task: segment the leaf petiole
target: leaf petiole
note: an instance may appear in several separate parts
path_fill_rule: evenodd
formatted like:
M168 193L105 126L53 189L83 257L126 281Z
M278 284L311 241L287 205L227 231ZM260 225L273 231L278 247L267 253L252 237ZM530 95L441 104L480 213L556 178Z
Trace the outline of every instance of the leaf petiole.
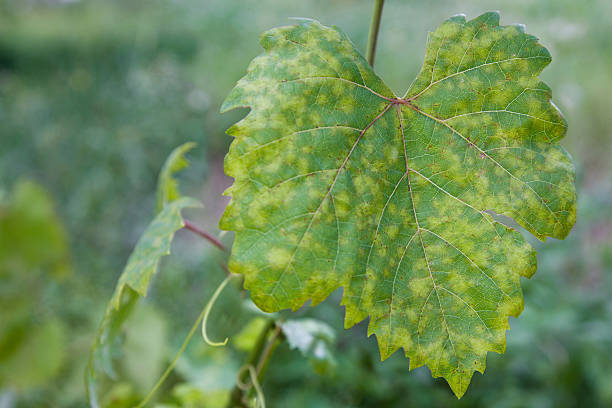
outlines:
M215 246L223 251L228 251L228 249L216 238L211 234L207 232L200 228L190 221L183 219L183 223L185 228L202 237L210 242Z

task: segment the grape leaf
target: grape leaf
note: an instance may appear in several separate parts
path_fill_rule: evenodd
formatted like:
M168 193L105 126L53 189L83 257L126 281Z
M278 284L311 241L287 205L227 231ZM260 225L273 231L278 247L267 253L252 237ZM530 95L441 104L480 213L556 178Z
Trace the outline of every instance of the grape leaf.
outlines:
M185 208L198 208L202 207L199 201L189 197L184 197L167 204L164 208L155 218L147 228L137 243L119 279L115 292L110 303L119 309L121 294L126 285L130 287L142 297L146 296L149 281L156 271L160 258L170 254L171 243L175 232L185 226L180 213Z
M189 197L183 197L166 204L147 228L137 243L120 277L108 306L91 350L89 362L86 372L86 382L89 401L92 407L99 407L97 378L99 373L103 372L111 378L115 377L113 366L113 353L123 324L131 313L138 299L146 296L150 279L156 272L161 257L170 254L171 242L176 231L184 227L181 211L185 208L202 207L198 201Z
M342 286L346 328L369 317L368 335L376 334L383 361L401 347L410 359L410 369L427 364L434 377L444 377L458 398L464 394L474 371L484 372L487 351L504 352L508 317L519 315L524 305L519 278L532 276L536 269L535 251L517 231L495 221L490 212L508 216L540 239L566 237L575 221L576 201L574 169L569 155L557 142L566 134L566 122L551 100L551 91L537 76L552 59L546 49L520 25L500 26L498 13L487 13L467 22L464 16L453 16L428 36L424 66L404 97L398 98L374 72L343 32L312 21L268 31L260 39L266 53L256 57L222 106L222 112L239 106L252 108L247 116L227 131L234 139L225 160L225 172L236 180L225 194L233 196L219 224L222 229L236 231L229 269L245 275L245 285L257 306L268 312L289 308L296 310L309 299L316 305Z
M187 142L175 148L167 158L163 166L158 178L157 194L156 213L159 213L165 205L181 197L177 180L174 175L189 166L189 161L184 157L186 153L193 149L197 144L193 142Z

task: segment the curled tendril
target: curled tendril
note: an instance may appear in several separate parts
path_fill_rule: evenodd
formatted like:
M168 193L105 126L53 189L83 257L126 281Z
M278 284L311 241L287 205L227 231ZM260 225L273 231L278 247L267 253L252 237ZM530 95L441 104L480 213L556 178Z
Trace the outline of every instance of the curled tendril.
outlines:
M248 391L251 387L255 388L257 405L261 408L265 408L266 406L263 392L257 378L258 374L253 365L249 364L241 367L237 374L237 387L244 391ZM246 370L248 370L250 376L251 384L242 382L241 378L243 373Z
M220 342L215 342L210 340L207 334L206 325L207 327L207 321L211 310L218 297L222 291L229 282L235 275L229 274L224 280L218 287L209 301L206 305L204 311L204 316L202 322L202 336L205 342L209 345L215 347L221 347L226 345L229 339L226 337L224 341Z
M224 342L218 343L213 342L208 339L205 328L207 319L210 311L215 301L223 289L227 284L231 278L238 275L228 275L216 290L209 302L205 306L193 325L179 350L174 357L172 361L153 388L137 407L138 408L144 407L163 383L173 369L181 355L182 355L195 332L200 321L202 321L202 333L206 343L212 346L224 346L228 341L227 337Z

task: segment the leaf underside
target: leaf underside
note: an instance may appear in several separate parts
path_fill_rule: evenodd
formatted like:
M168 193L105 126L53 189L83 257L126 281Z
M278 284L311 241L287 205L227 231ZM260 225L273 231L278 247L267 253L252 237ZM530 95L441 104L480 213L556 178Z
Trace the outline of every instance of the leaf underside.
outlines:
M227 131L234 139L225 161L225 172L236 180L226 193L233 197L220 222L220 228L237 232L229 266L232 272L245 274L245 286L261 310L299 309L309 298L315 306L340 286L344 288L345 324L347 328L369 317L368 333L377 336L382 360L403 347L412 369L427 364L434 377L444 377L458 397L464 395L474 371L484 372L487 351L504 352L508 316L518 316L524 306L519 277L530 277L536 270L535 251L518 232L495 221L489 212L506 215L543 241L548 237L565 238L575 221L574 169L569 155L557 142L566 134L566 122L551 100L551 91L537 76L551 60L549 52L520 26L500 26L498 13L487 13L467 22L463 16L451 17L428 37L424 66L402 99L396 96L375 73L340 29L326 27L315 21L269 30L260 39L266 53L255 58L224 104L221 111L250 106L250 113Z

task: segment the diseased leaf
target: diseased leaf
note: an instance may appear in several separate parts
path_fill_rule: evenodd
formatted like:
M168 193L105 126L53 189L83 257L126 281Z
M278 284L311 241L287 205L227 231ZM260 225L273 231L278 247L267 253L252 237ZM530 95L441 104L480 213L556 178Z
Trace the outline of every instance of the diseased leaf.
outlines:
M177 173L189 166L189 162L185 157L186 153L196 147L196 143L192 142L187 142L175 148L167 158L162 168L158 178L156 213L159 213L165 205L181 197L178 182L174 176Z
M536 270L535 251L518 232L495 221L489 212L510 216L538 238L565 238L575 221L574 169L569 155L557 142L566 134L566 122L551 100L551 91L537 76L551 60L549 52L520 26L499 26L497 13L486 13L469 22L462 16L451 17L429 36L423 68L403 98L398 98L374 72L341 30L310 21L265 32L260 40L266 52L254 60L222 106L222 112L237 107L251 107L250 113L227 131L235 137L225 161L225 172L236 180L226 193L233 197L220 222L221 229L237 231L229 266L232 272L245 274L245 285L258 307L267 312L288 308L296 310L310 298L315 306L340 286L344 288L345 324L347 328L370 316L368 334L376 334L383 360L402 346L412 369L427 364L434 377L444 377L458 397L463 395L475 370L483 373L487 351L504 352L508 316L518 316L524 306L519 277L530 277Z
M145 298L150 278L155 274L160 258L170 254L171 243L175 232L185 226L180 212L185 208L199 208L203 206L198 201L189 197L184 197L170 203L159 213L147 228L137 243L135 248L129 258L126 266L120 277L114 294L111 303L115 308L119 308L121 302L120 298L124 287L128 286L141 296Z
M161 257L170 254L171 243L175 232L184 226L180 211L186 208L202 207L200 203L192 198L184 197L167 204L146 229L129 258L127 264L120 277L113 296L109 303L92 349L88 366L86 370L86 380L90 403L91 407L98 407L97 376L104 371L108 377L114 378L113 359L122 325L130 314L139 296L146 296L150 279L155 273Z

